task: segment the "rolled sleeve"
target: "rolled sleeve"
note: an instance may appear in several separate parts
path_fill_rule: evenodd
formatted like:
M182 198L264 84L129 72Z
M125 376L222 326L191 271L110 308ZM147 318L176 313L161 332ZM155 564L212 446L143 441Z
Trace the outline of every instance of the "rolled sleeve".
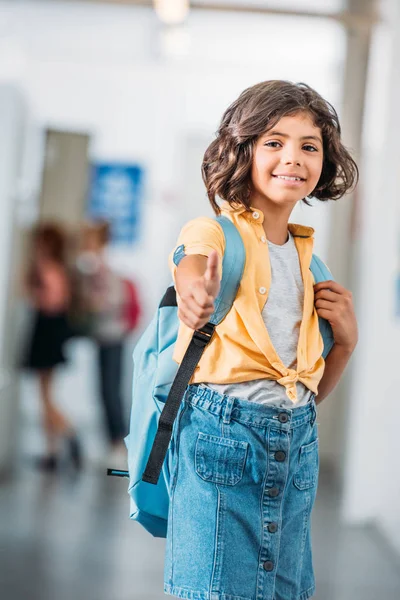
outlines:
M182 259L186 256L191 255L200 255L208 257L213 250L217 251L220 261L220 276L222 271L222 260L225 248L225 238L221 227L217 221L211 218L203 217L199 217L187 223L183 228L178 238L176 246L169 256L169 266L175 284L175 275L177 267Z

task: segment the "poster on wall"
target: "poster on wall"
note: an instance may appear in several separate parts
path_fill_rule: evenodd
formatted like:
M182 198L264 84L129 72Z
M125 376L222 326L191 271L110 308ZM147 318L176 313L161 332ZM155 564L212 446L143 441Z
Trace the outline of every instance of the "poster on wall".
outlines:
M144 169L141 165L112 162L97 162L92 165L88 207L88 218L94 220L105 220L109 222L111 227L111 244L131 244L138 240L140 232L140 222L143 198L143 191Z

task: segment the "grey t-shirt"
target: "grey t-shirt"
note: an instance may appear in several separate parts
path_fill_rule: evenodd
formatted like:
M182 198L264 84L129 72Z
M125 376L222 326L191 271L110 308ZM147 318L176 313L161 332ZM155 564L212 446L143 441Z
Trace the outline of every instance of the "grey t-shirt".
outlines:
M269 294L265 305L262 311L262 316L272 344L286 368L297 369L297 351L300 327L302 321L304 298L304 288L298 255L293 236L288 232L289 236L288 241L283 245L279 246L268 241L271 269L271 284ZM221 393L264 404L268 404L291 408L303 406L309 401L312 392L300 382L296 382L297 392L297 400L296 405L287 397L285 387L279 384L275 380L259 379L246 382L229 384L206 384L211 388Z

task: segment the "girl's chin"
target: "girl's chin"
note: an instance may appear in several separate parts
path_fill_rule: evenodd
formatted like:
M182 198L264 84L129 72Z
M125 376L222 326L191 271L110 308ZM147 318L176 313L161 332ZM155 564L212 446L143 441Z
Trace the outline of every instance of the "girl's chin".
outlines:
M308 194L304 193L299 194L299 190L292 190L288 189L278 194L277 195L276 190L270 193L266 190L263 195L270 202L274 204L280 204L288 202L291 203L295 203L303 199Z

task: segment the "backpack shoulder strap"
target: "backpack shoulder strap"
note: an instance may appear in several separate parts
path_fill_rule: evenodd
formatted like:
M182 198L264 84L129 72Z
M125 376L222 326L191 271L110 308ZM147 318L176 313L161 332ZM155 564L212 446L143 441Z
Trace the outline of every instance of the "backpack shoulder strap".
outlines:
M216 326L222 321L231 308L236 297L239 286L242 278L245 262L245 251L243 242L240 234L236 227L227 217L221 216L216 219L221 226L225 237L226 242L222 265L222 276L219 294L215 301L215 310L209 321Z
M333 280L333 276L328 268L325 264L317 255L313 254L310 266L310 269L313 275L315 283L319 283L328 280ZM330 323L326 320L320 317L319 318L319 328L323 339L324 347L322 356L325 359L334 345L334 339L332 329Z
M208 323L199 330L195 331L176 374L160 417L156 434L147 464L141 480L154 485L157 484L172 435L173 425L179 410L180 405L188 384L203 354L206 347L211 341L215 328L223 319L229 311L234 301L242 277L245 261L245 250L240 234L232 222L227 217L218 217L218 221L222 228L226 243L222 266L222 278L219 293L215 302L215 310Z
M310 266L310 270L311 270L316 284L320 282L328 280L333 280L333 276L328 268L325 264L317 255L313 254Z

